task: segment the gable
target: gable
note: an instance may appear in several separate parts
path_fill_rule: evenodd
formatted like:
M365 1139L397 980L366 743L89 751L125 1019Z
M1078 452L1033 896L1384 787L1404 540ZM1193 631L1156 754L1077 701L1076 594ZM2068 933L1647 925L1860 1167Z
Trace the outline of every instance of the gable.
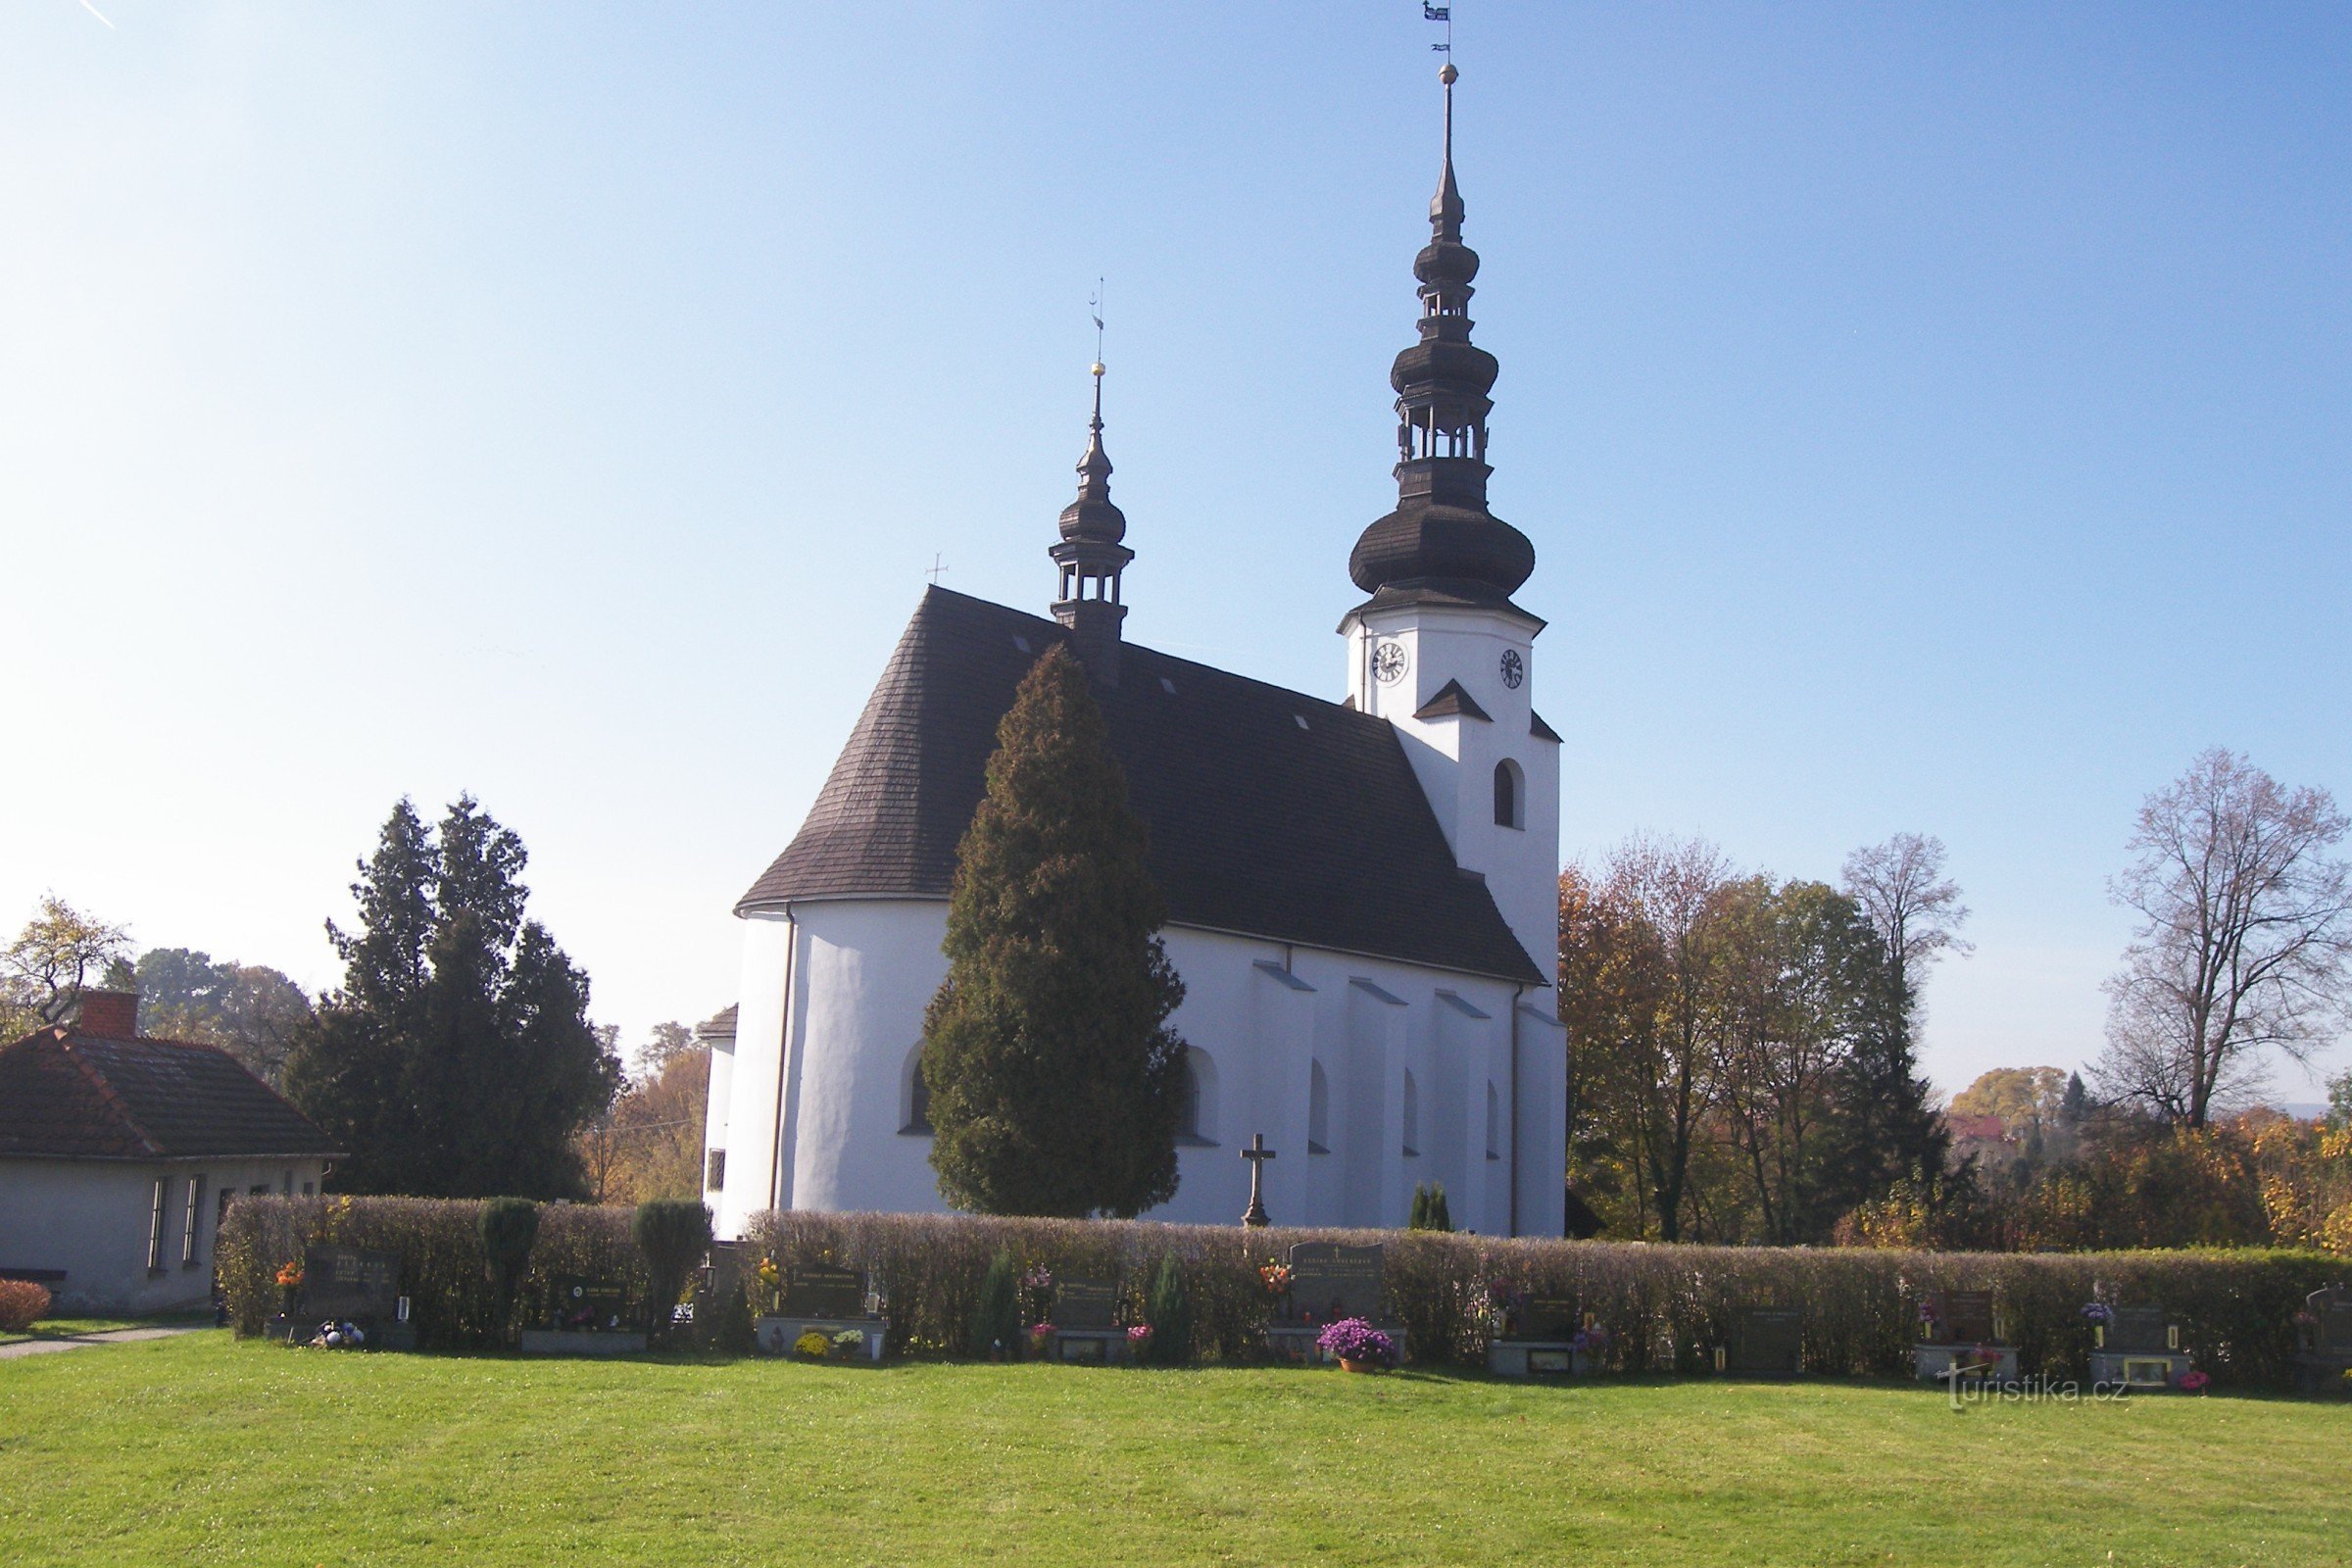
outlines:
M332 1155L342 1152L314 1124L227 1054L212 1046L170 1041L96 1037L48 1028L0 1051L0 1155L126 1159L185 1157Z
M1170 922L1535 984L1546 982L1502 919L1482 880L1459 870L1392 725L1344 707L1130 644L1121 647L1119 686L1095 689L1136 811L1149 829L1152 866L1167 903ZM927 591L799 834L737 904L738 913L805 899L948 895L957 845L981 800L998 725L1034 660L1068 634L1055 622L935 587Z

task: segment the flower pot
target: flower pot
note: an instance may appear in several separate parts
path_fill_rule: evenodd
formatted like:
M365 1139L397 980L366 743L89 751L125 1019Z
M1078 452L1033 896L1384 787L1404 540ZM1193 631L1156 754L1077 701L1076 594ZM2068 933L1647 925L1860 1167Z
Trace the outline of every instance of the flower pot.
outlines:
M1352 1359L1343 1357L1340 1361L1342 1368L1347 1372L1368 1374L1380 1372L1385 1369L1377 1362L1369 1360Z

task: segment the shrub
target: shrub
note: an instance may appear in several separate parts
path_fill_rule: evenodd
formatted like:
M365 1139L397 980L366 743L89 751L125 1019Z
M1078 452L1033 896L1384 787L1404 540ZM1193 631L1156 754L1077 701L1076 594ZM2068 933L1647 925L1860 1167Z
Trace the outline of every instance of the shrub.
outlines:
M1398 1359L1394 1338L1360 1318L1344 1318L1328 1324L1317 1338L1317 1348L1342 1361L1365 1363L1384 1368L1394 1367Z
M996 1353L1017 1356L1024 1334L1015 1267L1009 1253L1000 1250L990 1262L973 1309L966 1342L972 1354Z
M26 1281L0 1280L0 1332L21 1333L48 1315L52 1302L51 1293L41 1284Z
M651 1333L666 1337L684 1290L686 1278L711 1249L712 1225L710 1209L698 1200L662 1199L639 1204L631 1220L631 1234L645 1257L649 1284Z
M1193 1352L1193 1308L1182 1271L1173 1254L1163 1252L1148 1297L1146 1318L1151 1331L1143 1346L1143 1358L1151 1364L1176 1366L1190 1362Z
M516 1295L528 1266L531 1250L539 1229L539 1205L524 1198L495 1198L484 1201L477 1217L477 1228L484 1253L486 1265L497 1299L497 1337L503 1342L512 1328Z

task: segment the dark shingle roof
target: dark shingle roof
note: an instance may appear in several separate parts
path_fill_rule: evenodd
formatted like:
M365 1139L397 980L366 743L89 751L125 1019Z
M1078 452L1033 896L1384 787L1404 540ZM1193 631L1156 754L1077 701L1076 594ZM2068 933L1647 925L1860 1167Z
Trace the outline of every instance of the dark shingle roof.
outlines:
M336 1155L342 1152L314 1124L225 1053L213 1046L161 1040L103 1038L61 1027L41 1030L0 1051L0 1155L135 1159L240 1156Z
M1492 723L1491 717L1457 680L1448 679L1439 692L1413 713L1416 719L1427 719L1444 716L1459 716Z
M1540 984L1543 978L1498 912L1483 883L1459 872L1393 726L1349 709L1129 644L1121 647L1119 686L1097 691L1135 809L1150 829L1152 863L1173 922ZM946 896L957 847L981 798L997 726L1033 661L1066 634L1057 623L933 586L918 607L800 833L738 903L738 911L798 900L866 896Z

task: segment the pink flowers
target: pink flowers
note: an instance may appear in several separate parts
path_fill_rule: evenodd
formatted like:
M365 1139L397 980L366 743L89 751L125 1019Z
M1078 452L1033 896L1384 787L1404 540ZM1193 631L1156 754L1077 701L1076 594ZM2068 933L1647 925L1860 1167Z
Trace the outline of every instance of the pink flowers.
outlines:
M2177 1381L2175 1386L2182 1392L2193 1393L2200 1393L2207 1388L2211 1380L2208 1374L2200 1370L2192 1369L2182 1374Z
M1140 1350L1152 1340L1153 1331L1150 1324L1135 1324L1126 1328L1126 1337L1131 1349Z

